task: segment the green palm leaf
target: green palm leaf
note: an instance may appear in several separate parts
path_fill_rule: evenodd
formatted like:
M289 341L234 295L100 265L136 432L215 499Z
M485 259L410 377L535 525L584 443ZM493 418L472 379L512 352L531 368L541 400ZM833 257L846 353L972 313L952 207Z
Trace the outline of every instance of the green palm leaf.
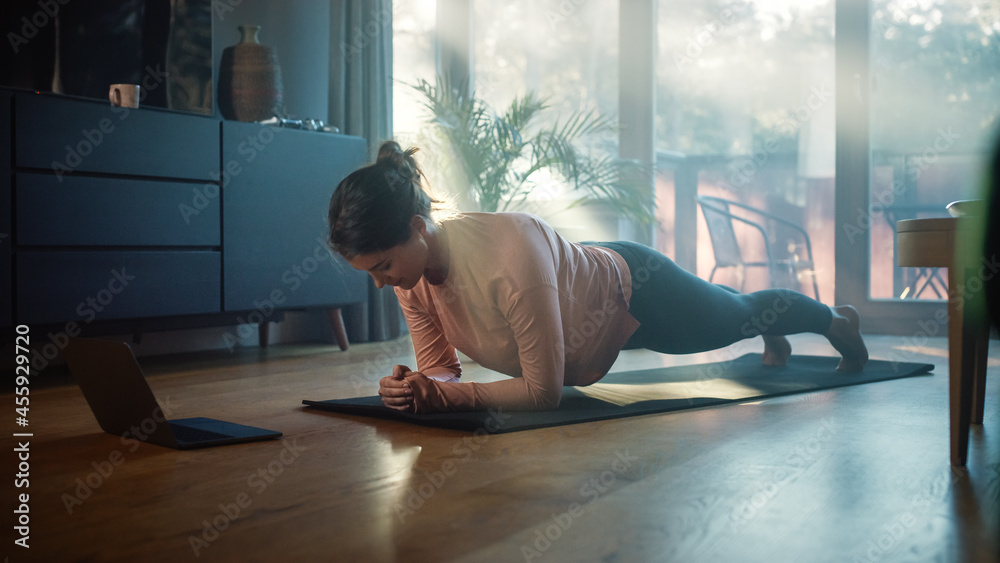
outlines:
M515 98L502 113L496 112L473 93L466 95L466 84L454 84L448 76L439 76L434 84L421 80L410 86L420 94L421 103L428 113L433 138L426 136L425 141L435 149L454 156L448 164L461 190L469 190L468 197L483 211L496 211L516 208L531 196L538 173L546 170L565 180L579 196L571 206L601 203L611 207L640 225L647 226L655 222L653 197L646 182L636 181L652 173L636 163L622 161L607 154L594 154L582 148L587 142L617 132L614 121L595 112L575 112L547 127L535 126L540 114L549 108L547 101L532 91Z

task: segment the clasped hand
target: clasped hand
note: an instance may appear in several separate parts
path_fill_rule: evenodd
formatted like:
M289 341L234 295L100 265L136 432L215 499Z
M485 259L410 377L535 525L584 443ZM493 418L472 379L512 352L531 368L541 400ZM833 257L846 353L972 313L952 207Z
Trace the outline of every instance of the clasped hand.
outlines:
M414 413L414 403L413 390L405 378L417 375L424 375L420 372L416 371L411 371L409 367L402 365L395 365L391 376L384 377L380 381L379 395L381 396L383 404L390 408L404 412Z

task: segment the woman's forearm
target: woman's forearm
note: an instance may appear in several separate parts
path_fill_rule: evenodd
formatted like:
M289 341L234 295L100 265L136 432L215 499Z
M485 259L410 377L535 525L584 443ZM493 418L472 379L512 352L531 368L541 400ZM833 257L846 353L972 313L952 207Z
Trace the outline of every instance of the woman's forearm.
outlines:
M415 413L498 410L521 411L554 409L558 407L562 390L560 386L537 386L522 378L518 378L486 383L468 383L435 381L419 374L406 378L413 390Z

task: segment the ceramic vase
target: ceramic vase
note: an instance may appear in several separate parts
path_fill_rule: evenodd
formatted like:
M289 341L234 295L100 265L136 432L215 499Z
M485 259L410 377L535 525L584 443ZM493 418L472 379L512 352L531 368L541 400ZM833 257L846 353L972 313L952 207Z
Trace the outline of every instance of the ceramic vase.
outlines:
M283 103L283 91L280 66L279 67L275 48L259 44L258 38L259 26L241 25L239 29L242 37L240 43L226 48L223 53L219 72L218 99L220 112L224 118L248 122L264 120L279 114Z

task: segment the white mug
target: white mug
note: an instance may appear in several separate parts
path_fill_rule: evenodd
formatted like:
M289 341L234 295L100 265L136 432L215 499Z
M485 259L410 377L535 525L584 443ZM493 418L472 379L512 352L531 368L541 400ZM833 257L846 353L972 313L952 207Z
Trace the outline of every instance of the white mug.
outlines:
M134 108L139 108L140 85L136 84L111 84L109 92L109 98L112 106Z

